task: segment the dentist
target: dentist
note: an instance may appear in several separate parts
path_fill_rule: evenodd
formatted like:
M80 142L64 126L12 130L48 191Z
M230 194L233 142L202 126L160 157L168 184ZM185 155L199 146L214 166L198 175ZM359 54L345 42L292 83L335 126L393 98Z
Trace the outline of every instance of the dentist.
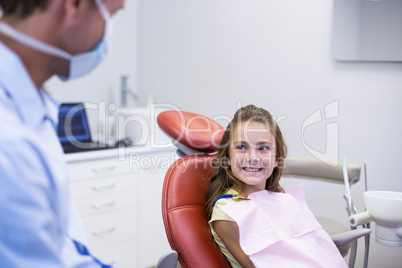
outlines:
M0 18L0 200L0 267L108 267L93 256L88 249L84 230L78 214L70 196L68 174L63 152L58 140L56 129L58 122L58 104L42 88L43 83L55 74L65 81L84 76L93 70L106 57L111 27L111 16L124 6L125 0L0 0L0 4L3 14Z

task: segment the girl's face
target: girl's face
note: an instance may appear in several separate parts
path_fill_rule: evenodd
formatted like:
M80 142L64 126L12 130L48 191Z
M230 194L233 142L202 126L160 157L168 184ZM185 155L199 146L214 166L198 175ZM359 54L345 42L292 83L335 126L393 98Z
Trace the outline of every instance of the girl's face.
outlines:
M263 190L265 189L266 179L270 177L274 169L278 164L276 157L276 147L275 140L268 126L264 123L251 121L241 123L235 128L230 145L229 152L231 169L235 177L244 183L245 187L243 190L243 194L247 197L250 193Z

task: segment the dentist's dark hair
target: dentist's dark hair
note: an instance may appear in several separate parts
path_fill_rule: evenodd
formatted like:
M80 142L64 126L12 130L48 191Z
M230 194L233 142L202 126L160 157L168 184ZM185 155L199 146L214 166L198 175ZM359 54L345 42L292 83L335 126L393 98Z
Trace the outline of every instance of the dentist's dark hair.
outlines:
M0 6L3 11L3 16L12 16L21 19L25 18L29 16L39 9L40 10L44 10L50 2L52 0L0 0Z
M212 214L214 200L224 194L228 189L233 188L241 193L244 186L244 183L235 177L229 165L230 159L230 146L233 134L239 124L244 123L248 124L252 122L257 122L265 124L270 130L275 140L276 148L276 159L279 165L275 167L270 177L266 181L265 189L274 192L281 192L282 190L279 184L280 177L282 176L284 166L284 162L287 155L287 147L279 127L271 114L263 108L259 108L253 105L249 105L239 109L235 114L234 117L226 129L219 146L217 154L213 161L214 174L210 179L206 195L206 213L209 220Z

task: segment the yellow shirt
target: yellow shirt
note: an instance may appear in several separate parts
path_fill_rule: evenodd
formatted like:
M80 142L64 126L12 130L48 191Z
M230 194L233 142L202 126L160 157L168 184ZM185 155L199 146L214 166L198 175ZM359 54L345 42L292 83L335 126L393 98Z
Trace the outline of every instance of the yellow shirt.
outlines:
M216 243L229 262L233 268L242 268L242 267L232 255L228 250L224 244L215 231L212 223L217 220L223 220L235 222L235 220L233 219L221 210L220 207L221 207L232 202L237 202L237 201L231 198L222 198L218 200L213 208L212 215L210 220L209 223L211 230L213 236ZM245 198L235 190L234 189L230 189L224 194L233 194L234 197L236 197Z

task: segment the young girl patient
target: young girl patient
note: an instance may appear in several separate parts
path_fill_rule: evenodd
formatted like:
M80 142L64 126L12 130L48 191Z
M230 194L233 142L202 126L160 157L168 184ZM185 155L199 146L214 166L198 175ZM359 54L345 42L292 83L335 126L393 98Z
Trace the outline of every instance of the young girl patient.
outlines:
M286 189L286 193L279 184L282 173L287 152L287 148L280 130L270 113L264 109L249 105L238 110L224 133L214 164L215 172L211 179L207 194L207 201L206 208L212 233L216 242L225 256L233 267L348 267L327 233L321 228L305 202L302 186L297 186Z

